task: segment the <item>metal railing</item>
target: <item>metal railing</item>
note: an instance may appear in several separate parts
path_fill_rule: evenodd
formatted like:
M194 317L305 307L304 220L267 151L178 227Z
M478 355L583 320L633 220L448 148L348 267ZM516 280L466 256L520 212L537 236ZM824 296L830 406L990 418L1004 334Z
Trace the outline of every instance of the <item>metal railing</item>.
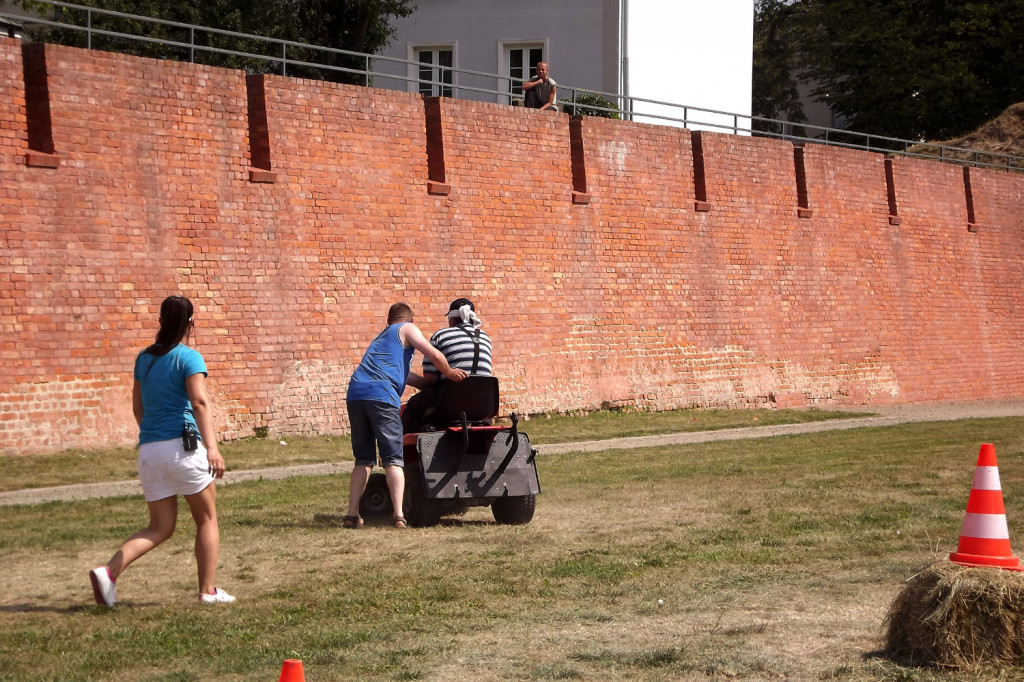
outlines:
M363 85L469 99L516 104L521 96L514 91L520 81L508 76L454 67L444 67L381 55L375 55L174 22L51 0L37 0L37 4L53 8L50 17L26 17L0 12L0 16L20 21L29 29L40 26L83 34L86 49L101 49L243 69L250 73L278 73L282 75L354 82ZM813 143L1011 171L1024 171L1024 157L903 139L762 117L560 85L558 90L569 95L559 100L559 106L573 111L646 122L783 139L798 144ZM428 80L420 78L420 67L430 67L436 77ZM160 38L144 34L149 26L169 34ZM148 47L125 50L125 43L140 44ZM217 46L218 40L235 47ZM129 33L123 28L137 28L137 32ZM586 104L576 101L586 95ZM241 44L248 49L234 49Z

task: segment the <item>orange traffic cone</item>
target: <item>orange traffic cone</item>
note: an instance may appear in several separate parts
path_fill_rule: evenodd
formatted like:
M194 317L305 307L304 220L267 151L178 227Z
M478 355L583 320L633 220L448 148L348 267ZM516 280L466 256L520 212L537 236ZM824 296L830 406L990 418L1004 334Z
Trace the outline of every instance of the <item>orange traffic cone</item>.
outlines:
M302 661L295 659L288 659L283 662L282 671L278 682L305 682Z
M951 553L949 557L950 561L965 566L997 567L1009 570L1024 571L1018 558L1012 554L994 446L990 444L981 444L974 478L960 535L957 552Z

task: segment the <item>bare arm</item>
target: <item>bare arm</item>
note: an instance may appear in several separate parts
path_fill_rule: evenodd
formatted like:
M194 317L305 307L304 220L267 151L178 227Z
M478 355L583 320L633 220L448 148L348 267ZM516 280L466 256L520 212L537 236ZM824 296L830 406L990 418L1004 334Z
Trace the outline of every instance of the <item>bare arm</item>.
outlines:
M428 373L418 374L411 371L407 379L408 384L416 388L421 390L436 384L440 375L433 373Z
M141 386L138 380L134 380L132 394L132 406L135 419L138 425L140 425L143 417L143 405L141 395Z
M186 388L193 410L202 441L207 450L211 471L216 478L222 478L225 471L225 463L219 451L214 432L212 410L205 383L205 375L201 372L189 376L186 380Z
M443 354L431 345L419 329L414 324L410 323L402 326L399 332L401 343L412 346L430 360L437 369L449 380L459 382L468 375L464 370L451 368ZM412 381L412 377L423 378L410 372L409 381L414 387L421 388Z
M528 90L532 89L542 82L540 79L535 77L534 79L524 81L520 84L523 90Z
M548 101L541 109L548 109L554 106L554 103L556 98L557 84L551 88L551 89Z

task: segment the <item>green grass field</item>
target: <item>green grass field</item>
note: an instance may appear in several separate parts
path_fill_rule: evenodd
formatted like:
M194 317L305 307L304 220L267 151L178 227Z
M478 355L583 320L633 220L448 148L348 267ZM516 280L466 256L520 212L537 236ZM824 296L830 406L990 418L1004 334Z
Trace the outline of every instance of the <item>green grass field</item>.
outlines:
M398 531L380 524L349 532L337 524L347 493L347 475L239 483L218 490L222 540L219 584L240 598L234 606L204 607L196 603L191 521L183 507L176 536L131 567L118 582L120 604L111 612L93 605L86 573L146 520L142 499L113 499L2 508L4 531L0 538L5 570L0 578L0 680L275 680L286 657L302 659L307 680L588 680L793 679L904 680L1023 679L1023 670L976 670L958 673L904 667L880 654L883 617L904 580L955 549L981 442L995 442L1014 549L1024 540L1024 418L925 423L671 447L541 456L538 463L543 490L533 523L521 527L496 526L487 510L476 509L433 528Z
M621 412L594 412L584 416L542 416L520 422L521 428L529 433L534 444L571 442L678 432L704 431L756 426L809 422L864 416L849 413L817 410L680 410L655 413ZM53 454L16 457L0 457L0 492L83 483L136 480L137 449L120 447L101 450L69 450ZM254 438L222 443L221 448L229 472L325 462L352 461L349 437L273 437L259 439Z

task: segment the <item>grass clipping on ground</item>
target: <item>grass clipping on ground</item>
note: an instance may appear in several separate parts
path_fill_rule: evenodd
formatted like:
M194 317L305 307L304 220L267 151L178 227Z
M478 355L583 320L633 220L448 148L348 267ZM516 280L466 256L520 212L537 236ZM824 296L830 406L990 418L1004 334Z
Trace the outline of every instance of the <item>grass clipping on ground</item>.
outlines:
M1024 665L1024 573L993 568L969 568L944 561L935 563L911 579L892 604L886 617L886 652L895 660L919 666L932 666L961 670L981 665Z

